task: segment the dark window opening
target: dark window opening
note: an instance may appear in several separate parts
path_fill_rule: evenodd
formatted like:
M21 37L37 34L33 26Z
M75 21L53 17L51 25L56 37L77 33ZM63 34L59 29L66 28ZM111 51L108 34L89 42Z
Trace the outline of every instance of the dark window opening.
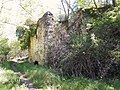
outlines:
M34 65L38 65L38 61L36 61L35 60Z

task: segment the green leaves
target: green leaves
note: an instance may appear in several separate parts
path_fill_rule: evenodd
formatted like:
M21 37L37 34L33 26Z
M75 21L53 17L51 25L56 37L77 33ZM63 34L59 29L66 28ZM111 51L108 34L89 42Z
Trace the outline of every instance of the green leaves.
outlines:
M11 49L8 44L8 39L4 38L3 38L1 39L0 40L0 55L7 55L10 51Z
M16 34L18 37L19 42L20 41L21 50L23 50L28 49L28 48L30 44L30 37L33 37L35 35L36 25L32 20L28 19L27 19L25 23L25 26L21 26L17 27Z
M95 19L92 27L92 29L93 27L92 32L94 32L95 35L103 42L107 45L108 45L109 48L112 44L116 44L120 42L119 35L119 30L120 20L120 16L119 12L114 9L111 11L107 12L104 14L103 15L101 18Z
M88 74L93 78L106 78L112 77L112 78L116 76L117 78L119 72L119 64L120 66L118 59L119 61L120 54L119 49L120 51L120 45L119 47L120 40L119 35L120 37L120 32L119 28L120 22L120 16L119 11L115 11L118 9L115 10L113 9L110 11L105 12L102 16L97 16L94 20L92 23L91 21L92 25L89 31L81 30L83 31L80 35L73 33L72 34L69 43L68 41L68 45L73 53L73 54L70 58L68 64L72 67L68 67L71 68L71 72L75 72L72 74L77 75L76 73L79 72L78 74L80 73L83 75L89 77L87 76ZM115 68L113 61L114 59L118 66L117 65ZM82 65L87 68L84 68L86 69L80 67ZM69 71L68 73L66 69L66 72L64 72L69 74L70 70ZM68 65L67 64L65 68L67 69ZM75 69L79 67L82 68L80 69ZM117 72L116 70L116 67L118 68ZM72 71L72 68L76 68L74 69ZM76 63L76 61L77 62L77 66ZM76 72L73 71L77 70L76 71ZM109 75L110 73L111 75L111 76ZM94 73L89 73L92 72ZM74 62L75 64L73 64ZM114 76L113 74L114 72Z
M78 5L82 8L83 8L86 0L78 0Z

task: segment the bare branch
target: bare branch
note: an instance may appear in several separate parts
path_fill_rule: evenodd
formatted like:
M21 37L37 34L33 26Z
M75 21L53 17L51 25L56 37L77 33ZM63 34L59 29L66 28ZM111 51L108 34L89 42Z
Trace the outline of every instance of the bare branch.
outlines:
M93 0L96 10L97 9L97 5L95 0Z
M78 0L75 0L73 3L74 6L72 6L73 11L75 9L79 10L78 9Z
M2 2L0 10L0 15L2 13L3 5L4 4L3 1L5 0L2 0Z
M19 5L20 7L31 16L33 17L31 13L26 10L20 3Z
M70 11L68 6L68 19L69 17L69 12L70 14L69 10ZM69 0L69 4L70 4L70 0Z
M0 32L0 39L2 37L3 33L4 32Z
M8 2L13 1L14 0L8 0L6 1L2 0L2 3L0 9L0 15L2 13L3 7L5 10L4 4Z
M67 14L65 8L63 1L64 0L61 0L61 1L65 14Z
M117 6L116 5L116 0L112 0L113 7Z
M7 22L0 22L3 23L11 25L18 27L19 25L13 23ZM25 27L29 27L28 26L24 24L22 27L27 28Z
M67 6L67 7L71 9L72 13L74 13L74 11L70 5L67 0L64 0Z
M15 26L19 26L13 23L5 22L0 22L2 23L9 24Z

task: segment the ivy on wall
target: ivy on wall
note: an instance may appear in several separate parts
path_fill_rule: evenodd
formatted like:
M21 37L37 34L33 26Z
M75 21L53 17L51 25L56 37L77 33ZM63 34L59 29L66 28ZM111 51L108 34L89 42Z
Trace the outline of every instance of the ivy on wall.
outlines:
M37 26L34 22L29 19L27 19L25 23L25 26L18 26L16 32L16 37L17 35L19 42L20 40L21 49L23 50L28 49L28 48L30 44L30 37L33 37L35 35L36 27Z

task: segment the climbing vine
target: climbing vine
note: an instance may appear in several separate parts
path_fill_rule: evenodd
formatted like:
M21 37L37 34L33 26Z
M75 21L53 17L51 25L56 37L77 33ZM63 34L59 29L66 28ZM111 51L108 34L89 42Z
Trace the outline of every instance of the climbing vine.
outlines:
M18 26L16 32L16 37L17 35L19 42L20 40L20 45L22 50L28 49L28 48L30 45L30 37L33 37L35 35L36 25L34 22L29 19L27 19L24 26Z

